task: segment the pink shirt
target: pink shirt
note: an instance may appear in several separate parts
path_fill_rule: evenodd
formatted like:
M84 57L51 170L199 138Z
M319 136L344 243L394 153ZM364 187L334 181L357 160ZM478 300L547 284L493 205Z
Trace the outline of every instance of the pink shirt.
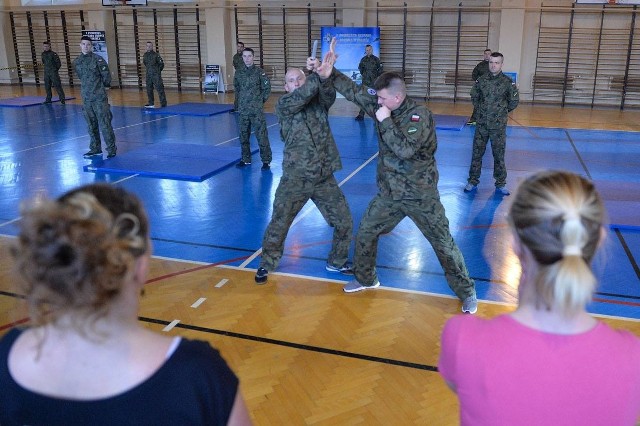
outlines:
M627 331L617 331L600 322L591 330L582 334L566 335L547 333L530 328L504 314L488 321L474 316L459 315L450 319L443 329L439 371L445 380L455 385L460 402L461 425L573 425L634 426L640 415L640 339Z

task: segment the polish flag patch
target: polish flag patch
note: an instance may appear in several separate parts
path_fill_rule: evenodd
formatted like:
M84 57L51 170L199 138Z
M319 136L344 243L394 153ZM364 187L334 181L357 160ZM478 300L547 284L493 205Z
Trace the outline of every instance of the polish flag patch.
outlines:
M420 116L415 114L411 116L411 122L419 122L420 120Z

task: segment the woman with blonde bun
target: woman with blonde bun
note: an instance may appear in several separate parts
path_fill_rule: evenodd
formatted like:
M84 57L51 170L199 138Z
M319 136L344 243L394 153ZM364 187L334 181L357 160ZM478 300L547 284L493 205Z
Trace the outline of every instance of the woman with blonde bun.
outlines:
M0 419L1 425L247 425L250 420L239 390L238 380L217 351L206 342L161 335L142 326L137 319L141 291L147 278L151 250L147 217L138 199L124 190L105 184L91 184L71 191L56 200L40 201L23 207L19 235L12 249L15 265L30 312L30 327L10 330L0 341Z
M636 425L640 415L640 339L630 332L614 330L585 311L597 284L590 264L605 233L605 210L602 202L592 183L578 175L561 171L547 171L535 174L521 184L510 208L508 219L514 235L514 250L521 263L518 307L514 312L488 320L472 316L456 316L447 322L443 331L439 372L460 400L461 425L630 425Z

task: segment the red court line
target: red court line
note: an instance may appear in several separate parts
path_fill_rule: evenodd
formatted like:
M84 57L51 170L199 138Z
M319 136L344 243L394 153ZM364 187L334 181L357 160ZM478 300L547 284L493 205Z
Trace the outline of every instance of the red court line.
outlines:
M27 317L17 321L0 326L0 332L18 325L23 324L29 321L30 319L31 318Z
M628 302L624 301L612 300L597 298L593 298L593 301L605 303L609 303L623 305L631 306L640 307L640 303L636 302Z
M145 285L148 284L166 279L197 271L214 267L241 260L246 260L249 256L240 257L229 259L211 264L203 265L197 267L186 269L182 271L176 272L161 276L150 279L146 281Z

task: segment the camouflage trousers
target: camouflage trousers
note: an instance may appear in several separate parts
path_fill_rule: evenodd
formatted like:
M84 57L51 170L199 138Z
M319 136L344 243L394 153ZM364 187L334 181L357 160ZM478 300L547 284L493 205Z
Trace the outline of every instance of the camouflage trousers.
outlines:
M261 159L263 163L271 163L272 159L272 153L268 136L265 117L262 110L248 113L244 112L240 112L238 119L239 136L241 147L242 161L249 164L251 161L250 136L252 127L259 145Z
M334 176L330 176L316 181L312 180L283 176L277 188L273 205L272 217L263 237L263 248L260 266L268 271L274 270L278 265L283 253L285 240L289 229L294 219L309 199L313 201L324 218L330 226L334 228L332 246L328 256L328 263L335 266L341 266L348 261L348 253L353 231L353 219L345 197Z
M88 128L90 139L90 151L101 151L100 132L101 130L108 153L116 153L115 135L112 126L112 115L109 104L107 100L101 101L96 101L84 102L83 107L83 112Z
M52 73L48 73L44 72L44 81L46 96L46 101L51 101L52 95L52 85L56 90L56 91L60 100L65 100L65 94L61 84L60 78L58 72Z
M406 217L411 219L430 243L444 271L448 284L455 294L462 300L474 293L475 285L473 280L469 276L463 256L450 233L449 224L437 190L419 200L394 200L379 193L374 198L369 204L360 223L356 236L354 262L354 271L357 281L364 285L372 285L377 279L376 266L376 260L380 235L391 232L400 221Z
M506 138L506 127L495 129L489 129L485 126L478 124L476 127L474 137L472 159L469 171L468 183L476 186L479 182L482 165L482 159L485 153L487 144L490 138L494 162L494 170L493 174L496 188L504 187L506 185L507 173L505 162Z
M148 99L148 104L153 106L154 102L154 87L156 91L157 90L161 105L163 107L167 105L167 102L163 82L162 78L160 74L152 73L154 74L146 74L146 88Z

